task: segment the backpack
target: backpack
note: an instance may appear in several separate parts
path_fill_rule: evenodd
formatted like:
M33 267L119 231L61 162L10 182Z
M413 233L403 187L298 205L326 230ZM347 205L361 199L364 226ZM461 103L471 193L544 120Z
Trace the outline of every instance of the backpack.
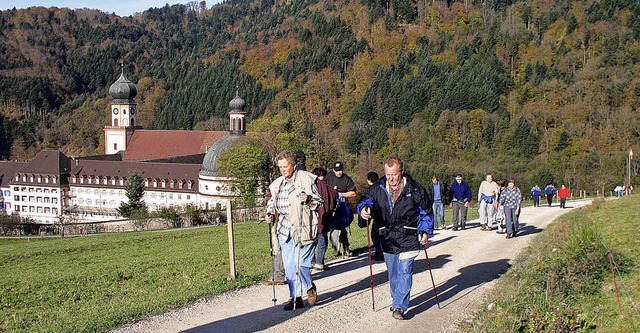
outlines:
M318 217L320 221L322 226L322 230L331 228L331 222L335 213L338 203L338 191L323 181L319 179L316 184L318 189L319 194L323 201L323 205L318 210Z
M354 214L353 213L346 202L343 198L339 197L338 200L337 206L330 224L330 229L342 229L348 227L352 222L354 218Z

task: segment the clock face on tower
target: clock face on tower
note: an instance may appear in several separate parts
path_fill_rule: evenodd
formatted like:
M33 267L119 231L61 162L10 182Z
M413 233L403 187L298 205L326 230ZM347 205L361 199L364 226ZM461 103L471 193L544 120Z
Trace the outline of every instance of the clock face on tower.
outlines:
M131 107L130 110L130 114L133 115L135 114L136 110L134 107Z
M113 114L116 115L119 113L119 110L116 108L113 109Z

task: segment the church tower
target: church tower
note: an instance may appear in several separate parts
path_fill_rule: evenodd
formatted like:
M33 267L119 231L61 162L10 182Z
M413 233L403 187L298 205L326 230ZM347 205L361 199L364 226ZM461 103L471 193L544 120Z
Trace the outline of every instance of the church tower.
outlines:
M238 91L236 91L236 95L234 99L230 101L229 106L230 110L229 115L229 129L231 134L244 135L246 132L246 119L245 121L246 112L244 111L245 103L243 99L239 97Z
M125 151L128 143L135 130L140 127L136 125L136 111L137 104L134 100L137 94L136 86L124 76L123 67L121 74L118 80L111 85L109 89L109 93L113 99L111 103L111 121L109 125L105 127L105 154L114 154L120 151Z

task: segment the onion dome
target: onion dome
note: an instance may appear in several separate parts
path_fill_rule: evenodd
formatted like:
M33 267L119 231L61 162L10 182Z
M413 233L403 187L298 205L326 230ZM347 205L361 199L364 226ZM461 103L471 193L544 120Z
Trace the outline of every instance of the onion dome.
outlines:
M236 91L236 95L234 99L230 101L229 106L232 112L244 112L245 102L242 98L239 97L238 91Z
M115 103L123 103L121 104L130 103L135 103L133 99L137 96L137 90L135 85L125 77L122 72L118 80L111 85L109 89L109 93L114 100Z

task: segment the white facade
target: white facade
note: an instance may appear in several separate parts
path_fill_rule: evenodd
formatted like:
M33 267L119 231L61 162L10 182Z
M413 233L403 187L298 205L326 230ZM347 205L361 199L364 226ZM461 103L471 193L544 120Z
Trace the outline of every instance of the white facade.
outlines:
M12 185L10 189L2 189L3 192L9 192L13 197L9 203L10 207L6 211L7 214L15 213L23 217L29 217L33 219L38 223L47 224L53 224L59 221L62 212L64 201L64 188L35 183L30 185ZM55 185L56 179L50 178L51 185ZM17 178L23 176L16 176Z

